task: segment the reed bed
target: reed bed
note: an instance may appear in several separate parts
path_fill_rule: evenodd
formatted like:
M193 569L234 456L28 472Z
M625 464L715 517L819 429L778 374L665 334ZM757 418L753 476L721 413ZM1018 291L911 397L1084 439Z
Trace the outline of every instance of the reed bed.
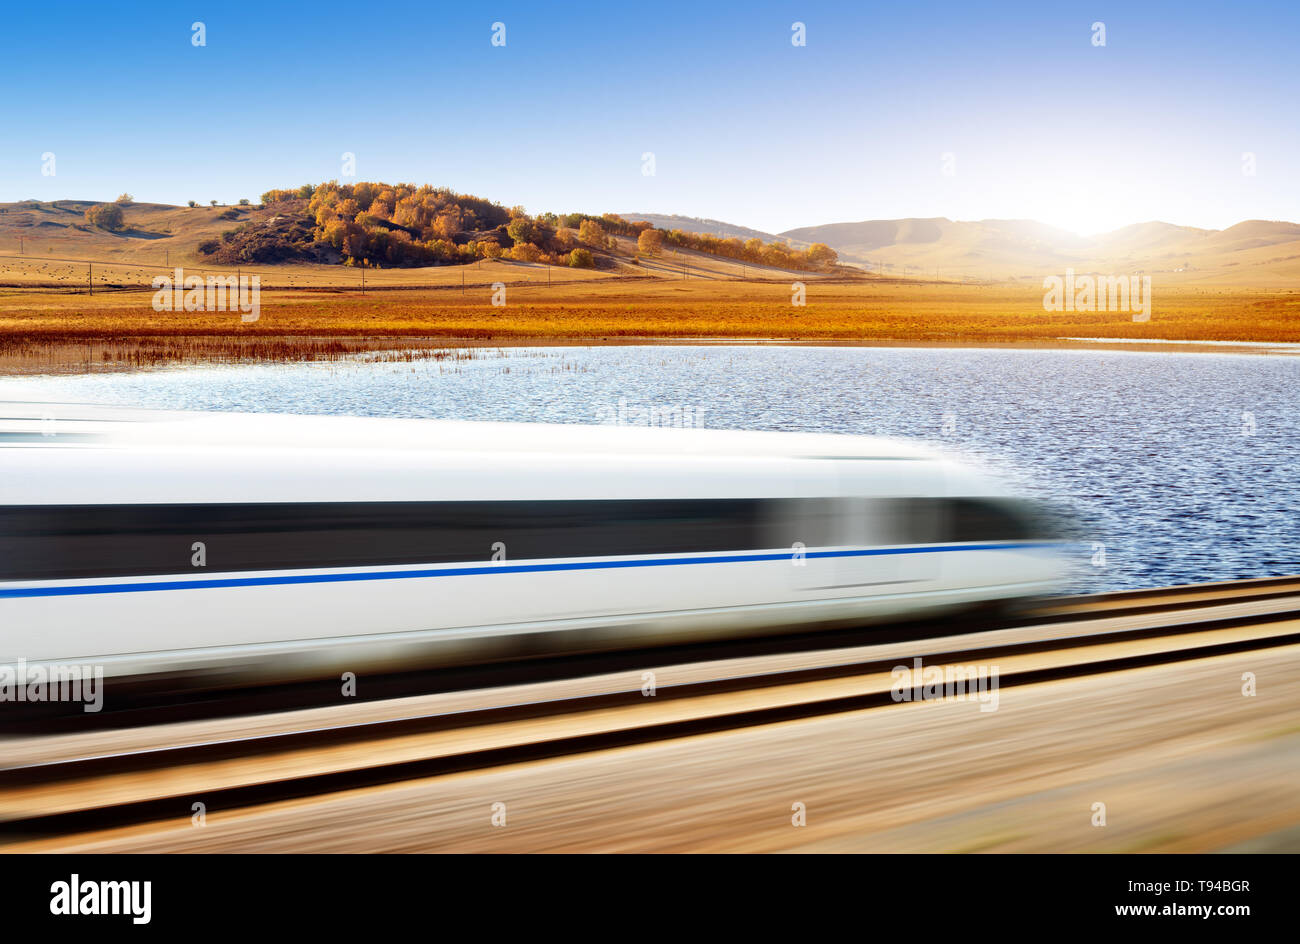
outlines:
M121 338L108 340L68 340L46 337L13 338L0 336L0 373L74 373L95 370L127 370L202 364L233 364L335 361L362 358L368 361L390 363L431 361L459 362L483 357L481 349L443 346L434 341L396 338L319 338L263 336L243 337L199 336Z

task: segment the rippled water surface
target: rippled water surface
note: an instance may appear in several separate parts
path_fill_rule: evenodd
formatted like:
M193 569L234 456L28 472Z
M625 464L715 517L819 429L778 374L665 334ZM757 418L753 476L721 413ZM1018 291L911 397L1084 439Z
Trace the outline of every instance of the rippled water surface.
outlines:
M1080 351L744 346L620 346L482 350L466 361L368 362L199 368L0 381L0 396L10 399L49 398L173 408L592 423L622 415L628 423L686 414L716 428L868 433L926 440L977 455L1021 479L1027 489L1067 501L1084 522L1076 590L1097 590L1300 573L1300 360L1287 356Z

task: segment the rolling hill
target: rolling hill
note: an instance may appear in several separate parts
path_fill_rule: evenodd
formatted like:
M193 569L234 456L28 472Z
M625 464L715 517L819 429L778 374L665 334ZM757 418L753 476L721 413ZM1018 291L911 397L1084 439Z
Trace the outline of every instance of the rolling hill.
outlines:
M953 221L946 218L877 220L797 228L779 235L809 242L825 242L839 253L842 261L893 274L1035 280L1071 267L1080 272L1159 273L1173 281L1242 285L1265 289L1300 286L1300 223L1249 220L1220 231L1181 226L1157 221L1136 224L1086 238L1039 222L1024 220Z
M51 202L27 201L0 205L0 252L15 252L21 248L24 253L56 256L76 253L82 256L136 262L159 262L192 253L200 242L221 237L222 233L247 222L264 219L272 214L256 206L218 206L184 207L150 203L132 203L126 206L126 227L118 232L110 232L86 222L85 211L99 202L79 200L60 200Z
M291 288L351 286L362 276L357 268L341 266L342 253L314 240L304 201L277 202L269 206L220 206L188 207L133 202L122 204L125 226L113 232L87 222L85 212L99 201L61 200L0 204L0 287L71 290L86 286L147 285L153 277L178 265L208 269L243 267L245 271L257 271L264 285ZM594 250L596 269L564 269L563 275L548 274L544 263L502 259L487 266L478 262L471 283L482 272L498 272L513 282L599 280L612 276L675 280L792 280L856 274L854 269L816 271L787 269L777 265L739 260L679 246L667 246L658 254L639 254L636 238L609 233L606 248ZM457 264L369 269L366 276L371 286L459 284L464 277Z
M894 276L954 279L1038 280L1070 267L1079 272L1158 274L1168 282L1286 290L1300 288L1300 223L1251 219L1219 231L1152 221L1087 238L1032 220L954 221L943 217L861 221L803 227L776 234L716 220L677 215L625 213L624 220L645 220L659 229L713 234L719 237L787 242L797 249L822 241L837 251L844 263ZM255 206L186 207L134 202L125 206L126 227L115 233L87 224L84 214L94 201L62 200L0 204L0 256L24 255L29 261L91 259L147 266L213 263L198 247L236 229L253 237L266 232L283 241L292 221L282 215L283 208ZM722 278L734 270L749 277L775 277L781 271L688 252L691 265ZM611 245L608 261L616 270L632 262L634 242L620 238ZM667 276L684 261L681 252L673 257L628 270ZM339 253L319 250L284 260L326 266L338 261Z

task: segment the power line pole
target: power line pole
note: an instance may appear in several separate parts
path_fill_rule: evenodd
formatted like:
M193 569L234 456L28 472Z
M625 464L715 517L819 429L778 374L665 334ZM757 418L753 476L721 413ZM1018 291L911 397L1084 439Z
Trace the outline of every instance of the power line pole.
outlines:
M93 263L88 263L88 294L93 296Z

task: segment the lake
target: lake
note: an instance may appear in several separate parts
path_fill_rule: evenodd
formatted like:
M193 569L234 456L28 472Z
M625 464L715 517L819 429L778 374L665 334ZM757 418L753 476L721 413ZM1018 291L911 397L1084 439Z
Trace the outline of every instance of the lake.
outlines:
M722 344L597 346L475 349L442 361L380 362L365 356L343 362L179 368L139 372L0 379L3 399L55 399L181 409L315 413L572 423L609 422L869 434L924 440L970 455L1004 470L1030 492L1068 503L1083 522L1073 589L1082 592L1300 573L1300 361L1291 356L1084 350L832 347Z

